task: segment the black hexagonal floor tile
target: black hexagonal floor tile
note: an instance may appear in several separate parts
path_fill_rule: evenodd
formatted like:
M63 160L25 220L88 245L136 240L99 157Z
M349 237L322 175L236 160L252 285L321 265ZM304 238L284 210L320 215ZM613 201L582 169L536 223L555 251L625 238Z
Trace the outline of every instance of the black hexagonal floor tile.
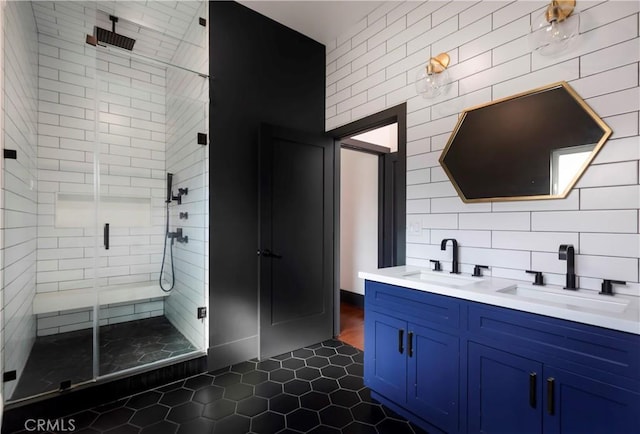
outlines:
M182 387L190 389L195 391L207 386L211 385L213 381L213 377L207 374L203 374L187 379Z
M324 425L320 425L309 431L308 430L308 434L341 434L341 430L336 428Z
M281 431L285 426L285 418L283 415L270 411L268 411L253 418L251 422L251 431L257 434L274 434Z
M199 402L203 404L207 404L223 397L224 392L224 388L218 386L212 385L203 388L195 392L193 398L194 401Z
M280 368L282 369L277 369L269 373L269 377L271 381L281 382L283 383L292 380L295 376L294 371L287 369Z
M295 371L295 376L298 378L311 381L321 377L321 374L319 369L318 368L308 367L304 367Z
M272 359L279 360L281 361L287 359L291 358L292 356L291 352L288 352L272 357Z
M326 393L330 393L338 389L338 384L336 380L327 378L320 378L312 381L311 383L313 390Z
M282 394L269 399L269 410L279 413L286 414L294 410L299 407L299 402L298 397L287 394Z
M250 419L246 417L236 414L234 414L223 419L217 422L213 430L213 434L220 434L243 433L248 433L250 426Z
M126 424L133 415L134 411L130 409L120 407L106 412L102 414L96 419L92 425L92 427L97 429L106 431L106 430Z
M325 367L320 370L323 376L326 377L336 379L343 377L348 374L347 373L343 367L341 366L330 365Z
M414 431L409 423L406 421L397 420L397 419L386 418L376 425L377 430L382 433L407 434L414 434Z
M141 409L145 407L149 406L158 402L162 396L160 392L153 390L152 390L133 396L127 401L126 406L133 409Z
M218 386L227 387L233 384L239 383L241 379L241 374L233 372L227 372L220 375L215 376L213 383Z
M245 384L256 385L264 382L268 380L269 374L265 372L257 370L254 370L243 374L241 382Z
M225 399L221 399L206 405L203 411L203 416L214 420L218 420L228 416L234 413L236 408L236 403Z
M231 366L230 371L242 374L255 370L256 368L257 363L253 361L245 361Z
M126 424L104 431L103 434L138 434L139 432L139 428L129 424Z
M360 390L364 388L363 378L356 376L352 375L348 375L339 379L338 378L338 382L342 388L356 391Z
M171 409L167 417L168 420L178 423L183 423L188 421L199 417L202 415L204 406L202 404L191 401L177 406Z
M284 392L290 394L299 396L311 390L311 387L308 381L296 379L287 382L283 384Z
M326 407L331 404L328 395L316 391L312 391L299 397L300 401L301 407L306 408L313 410L320 410Z
M173 406L181 404L191 400L194 393L192 390L180 388L166 393L162 397L159 402L168 406Z
M342 429L342 434L378 434L378 432L373 425L366 424L361 422L355 421L348 425Z
M268 406L268 401L264 398L253 396L241 401L237 404L237 408L236 413L244 415L248 417L252 417L257 415L267 410Z
M358 349L349 345L343 345L342 347L336 348L337 353L345 355L352 356L360 352L359 351Z
M175 434L179 427L177 424L164 420L144 428L140 432L140 434Z
M348 373L356 376L363 377L363 365L358 363L352 363L354 364L347 365L345 368Z
M342 389L339 389L329 394L329 396L332 403L338 405L349 408L361 402L360 396L356 392Z
M301 408L303 409L298 409L291 413L287 415L286 419L287 421L287 427L296 430L304 432L308 431L314 427L319 424L319 420L317 412Z
M322 342L322 346L335 348L343 346L344 344L342 341L334 339L330 339L332 340L329 340Z
M178 429L177 434L207 434L211 433L215 423L209 419L202 417L198 417L200 418L193 419L185 423L179 425Z
M169 411L169 407L162 405L158 404L154 404L143 409L137 411L132 417L129 422L134 425L141 427L149 426L164 420L166 415Z
M332 356L336 354L336 349L327 347L322 347L315 350L314 351L317 356L321 356L328 357Z
M224 398L231 400L238 401L247 398L253 394L253 387L249 385L238 383L239 384L234 384L225 388Z
M385 419L385 415L380 405L367 403L361 403L351 408L351 411L355 420L357 421L374 425ZM394 432L393 430L388 432Z
M327 357L317 356L313 356L307 359L306 360L307 367L308 366L319 368L329 365L329 360Z
M299 349L292 352L293 356L301 359L305 359L314 356L314 354L313 350L302 348L304 349Z
M350 411L346 408L334 405L322 409L319 413L321 423L330 426L337 428L342 428L350 423L354 420Z
M339 354L329 357L329 360L331 364L339 366L346 366L353 363L351 356L347 356L340 354Z
M254 387L254 394L261 397L270 398L279 394L283 392L283 385L280 383L268 381L263 383L259 384Z
M288 358L290 359L283 360L282 363L282 367L285 368L294 370L305 366L305 364L304 360L296 358Z
M257 365L256 369L262 370L263 371L268 372L281 368L280 361L271 359L268 359L257 363Z

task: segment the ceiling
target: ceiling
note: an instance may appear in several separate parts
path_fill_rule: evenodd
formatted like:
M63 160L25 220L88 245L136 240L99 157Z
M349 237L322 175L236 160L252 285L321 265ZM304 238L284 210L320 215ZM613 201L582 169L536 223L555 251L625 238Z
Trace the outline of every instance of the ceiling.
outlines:
M249 0L238 0L238 2L251 9L307 36L326 45L330 43L364 18L371 12L385 2L381 1L309 1L305 0L291 1Z

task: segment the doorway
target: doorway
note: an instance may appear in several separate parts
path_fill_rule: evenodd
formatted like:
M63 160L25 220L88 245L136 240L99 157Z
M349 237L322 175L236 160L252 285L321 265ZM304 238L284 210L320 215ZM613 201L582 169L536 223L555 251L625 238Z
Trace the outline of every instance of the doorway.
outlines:
M364 304L364 285L357 277L358 271L389 267L405 264L405 234L406 166L406 104L402 104L328 132L334 139L336 159L336 241L340 241L336 247L334 310L334 331L336 336L343 334L355 347L361 342L362 308Z

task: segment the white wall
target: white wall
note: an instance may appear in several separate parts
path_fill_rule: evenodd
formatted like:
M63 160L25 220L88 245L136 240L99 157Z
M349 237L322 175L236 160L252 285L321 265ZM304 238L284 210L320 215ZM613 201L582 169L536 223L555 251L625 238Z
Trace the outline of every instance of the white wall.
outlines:
M4 290L4 211L4 200L3 198L4 194L0 193L0 372L4 372ZM4 149L4 102L4 79L0 78L0 149ZM4 53L4 24L6 0L0 0L0 53ZM2 423L4 401L4 397L3 388L0 386L0 427ZM0 55L0 77L4 77L4 55ZM4 167L4 159L0 159L0 173L3 173ZM0 192L3 187L4 181L0 175Z
M3 207L1 211L4 215L3 229L3 300L4 338L3 343L4 371L17 370L19 374L25 364L35 337L35 319L32 314L32 301L35 294L36 277L37 184L36 179L37 117L37 33L30 2L7 2L4 9L5 15L2 29L5 41L12 41L5 44L1 53L4 57L3 86L4 112L3 149L17 149L17 160L3 160L2 183ZM4 385L4 396L10 396L17 382L9 382Z
M540 13L548 2L516 1L450 2L431 1L423 2L385 3L346 34L327 47L327 79L326 126L327 130L407 101L407 263L428 266L428 259L442 259L449 268L450 252L442 252L438 245L445 236L459 240L462 272L470 273L474 264L490 265L490 275L529 280L523 270L532 269L543 271L549 284L563 284L566 263L557 259L558 244L571 243L577 248L576 269L581 287L598 291L602 278L620 279L631 283L615 290L640 295L639 276L640 237L639 231L640 186L638 182L640 88L638 84L640 54L639 15L640 2L634 1L578 1L576 10L581 12L580 38L570 51L557 58L544 58L530 51L527 37L532 14ZM565 79L604 120L614 133L574 190L566 199L559 200L466 204L461 201L437 161L461 112L464 108ZM447 51L451 57L450 75L453 81L445 93L434 100L428 100L416 95L413 81L418 68L424 65L429 57Z
M358 271L378 269L378 156L372 154L346 149L341 149L340 236L340 288L349 291L364 295L364 285L362 280L357 277Z

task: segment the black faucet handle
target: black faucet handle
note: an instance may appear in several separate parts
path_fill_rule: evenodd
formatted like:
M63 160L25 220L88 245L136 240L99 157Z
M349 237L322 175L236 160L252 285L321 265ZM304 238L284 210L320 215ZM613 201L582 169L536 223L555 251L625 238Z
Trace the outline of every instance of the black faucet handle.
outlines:
M531 274L535 274L534 281L533 285L544 285L544 280L542 272L533 270L527 270L524 272Z
M625 281L614 280L608 279L604 279L601 286L601 290L598 294L607 295L614 295L613 291L612 284L626 285Z
M477 277L482 277L482 273L481 269L489 269L489 267L484 265L476 265L475 264L474 269L472 276Z
M434 271L442 271L441 264L439 260L433 260L433 259L429 261L434 264L433 272Z

